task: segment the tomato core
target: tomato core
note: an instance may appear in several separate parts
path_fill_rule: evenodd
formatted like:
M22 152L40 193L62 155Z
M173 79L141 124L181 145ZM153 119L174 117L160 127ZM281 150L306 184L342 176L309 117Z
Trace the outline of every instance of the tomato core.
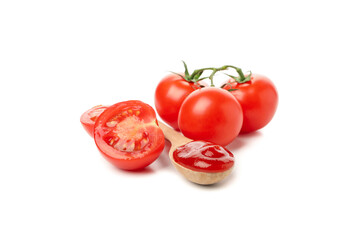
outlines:
M230 151L223 147L219 145L210 142L200 141L193 141L177 148L173 153L174 161L180 165L184 167L195 171L206 172L220 172L225 171L231 168L234 164L235 157Z
M149 133L146 129L146 125L157 124L153 122L148 123L144 123L144 120L139 118L140 111L133 111L132 108L113 117L108 121L106 123L106 132L109 132L103 138L106 143L111 146L117 150L127 152L141 151L148 145L149 141Z

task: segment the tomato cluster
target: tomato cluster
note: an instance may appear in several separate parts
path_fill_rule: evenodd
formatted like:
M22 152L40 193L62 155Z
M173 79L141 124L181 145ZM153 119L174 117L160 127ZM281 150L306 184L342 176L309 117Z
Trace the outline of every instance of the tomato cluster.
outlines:
M224 146L230 143L237 137L239 133L249 133L257 130L268 124L274 115L277 107L278 99L278 95L275 87L269 78L256 74L252 74L244 75L241 69L230 65L226 65L219 68L204 68L196 70L190 75L184 62L185 70L185 74L178 74L174 73L167 76L158 84L155 94L155 103L156 109L160 117L167 123L175 129L180 130L185 136L195 140L203 140L213 142ZM232 76L219 88L214 87L213 78L216 72L225 70L229 68L234 68L240 76ZM211 87L204 86L203 82L202 73L207 70L213 71L208 78L211 80Z
M255 131L267 125L274 115L279 100L275 86L267 77L255 74L244 75L241 69L230 65L225 65L219 68L204 68L196 70L190 75L184 62L185 70L183 74L172 73L160 81L155 92L155 106L158 113L164 121L190 139L204 141L210 146L220 145L225 146L232 142L241 133L247 133ZM164 147L164 135L159 126L154 109L148 104L135 100L116 103L110 106L99 105L88 110L81 116L80 120L84 128L94 139L96 145L102 155L110 162L117 167L126 170L134 170L146 167L158 158ZM218 169L226 169L232 166L233 160L220 162L216 154L227 152L219 146L217 151L204 150L201 154L201 161L212 159L222 166ZM214 86L213 79L216 72L225 70L231 68L236 70L239 76L232 76L219 88ZM211 76L201 77L206 70L212 70ZM207 77L211 82L210 87L204 82ZM200 166L208 166L210 162L205 162Z

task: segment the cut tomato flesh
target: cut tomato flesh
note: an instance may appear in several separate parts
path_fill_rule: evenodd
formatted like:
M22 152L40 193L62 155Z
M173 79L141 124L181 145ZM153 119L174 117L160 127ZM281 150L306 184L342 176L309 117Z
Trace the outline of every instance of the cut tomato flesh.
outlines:
M156 159L161 152L164 146L164 136L160 128L158 127L154 110L148 105L139 101L128 101L115 104L107 109L96 122L95 127L95 141L101 153L111 162L115 165L123 169L135 169L146 166Z
M104 136L104 140L109 144L107 145L113 146L116 150L128 152L139 151L145 148L149 141L149 133L146 128L146 125L156 124L155 123L145 124L143 120L136 116L129 116L125 117L121 115L120 118L118 115L106 123L107 130L105 131L109 133Z

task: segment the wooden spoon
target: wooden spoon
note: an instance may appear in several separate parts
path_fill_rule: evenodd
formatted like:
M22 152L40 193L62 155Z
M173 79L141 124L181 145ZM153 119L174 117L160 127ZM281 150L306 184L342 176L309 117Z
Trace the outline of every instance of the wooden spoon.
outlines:
M222 180L231 173L233 167L225 171L221 172L212 173L196 171L186 168L182 166L175 162L173 156L173 152L179 147L194 140L188 138L184 136L180 133L162 123L162 122L158 121L159 126L162 130L164 134L166 139L171 142L171 147L169 151L169 157L172 163L179 172L186 178L190 181L199 184L204 185L208 185L216 183Z

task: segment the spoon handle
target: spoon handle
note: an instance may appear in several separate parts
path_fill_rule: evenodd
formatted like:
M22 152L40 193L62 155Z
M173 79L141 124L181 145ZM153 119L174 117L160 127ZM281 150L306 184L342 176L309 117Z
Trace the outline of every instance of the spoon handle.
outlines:
M163 123L160 121L158 121L158 124L164 134L166 139L171 142L173 148L174 147L175 147L183 145L193 140L187 138L180 133L173 129L167 126Z

